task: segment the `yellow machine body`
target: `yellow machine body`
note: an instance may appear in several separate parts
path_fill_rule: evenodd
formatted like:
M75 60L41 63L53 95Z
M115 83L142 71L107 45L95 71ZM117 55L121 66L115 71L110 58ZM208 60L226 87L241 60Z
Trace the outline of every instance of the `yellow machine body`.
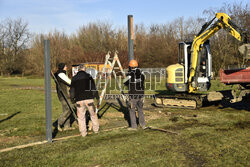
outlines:
M186 90L186 84L184 82L184 66L180 64L173 64L175 65L171 65L166 68L166 75L167 73L166 80L166 85L167 89L168 89L174 92L185 92Z

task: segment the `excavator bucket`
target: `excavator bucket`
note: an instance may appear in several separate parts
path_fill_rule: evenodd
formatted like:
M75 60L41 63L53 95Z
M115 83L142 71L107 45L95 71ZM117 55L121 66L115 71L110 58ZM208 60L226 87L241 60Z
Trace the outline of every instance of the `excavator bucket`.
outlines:
M250 60L250 44L244 44L242 45L238 48L238 49L241 54L245 56L243 57L247 60Z

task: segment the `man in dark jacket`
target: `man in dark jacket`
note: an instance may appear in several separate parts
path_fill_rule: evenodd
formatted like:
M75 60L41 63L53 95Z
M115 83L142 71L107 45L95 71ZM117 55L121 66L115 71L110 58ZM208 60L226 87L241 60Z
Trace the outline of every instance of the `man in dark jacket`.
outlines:
M79 72L72 78L72 81L70 89L70 96L72 101L76 101L77 105L77 111L79 127L79 131L84 138L87 135L86 120L85 116L86 112L87 108L88 109L92 123L93 127L93 131L98 134L99 128L99 123L97 115L95 111L94 98L99 99L98 91L96 89L95 83L93 79L90 74L86 73L85 70L86 69L84 64L80 64L78 68Z
M135 60L131 60L129 63L129 70L128 72L126 81L124 83L128 88L129 100L128 104L130 117L131 124L131 128L128 129L131 130L136 130L137 126L136 119L136 114L135 109L137 108L139 120L139 123L142 129L146 129L143 110L143 106L144 88L144 83L145 77L142 73L140 69L138 67L138 62Z
M70 101L70 97L67 89L70 85L71 84L71 80L68 77L66 73L67 69L67 67L65 63L59 63L58 65L58 69L56 73L54 74L57 80L59 85L56 85L57 94L60 101L62 105L63 112L62 113L58 119L58 123L57 128L59 131L62 131L62 127L64 127L64 130L67 130L74 129L70 127L70 122L72 115L72 114L68 106L59 89L59 87L61 88L63 93L68 100L69 101Z

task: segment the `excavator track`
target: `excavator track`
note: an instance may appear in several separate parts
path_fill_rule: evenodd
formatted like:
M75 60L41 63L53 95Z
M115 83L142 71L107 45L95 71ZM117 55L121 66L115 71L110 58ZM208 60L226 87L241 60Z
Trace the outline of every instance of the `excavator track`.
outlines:
M184 94L166 95L160 95L162 94L155 95L155 106L159 107L168 108L173 108L196 109L202 106L202 103L203 95L197 94L186 94L182 93Z

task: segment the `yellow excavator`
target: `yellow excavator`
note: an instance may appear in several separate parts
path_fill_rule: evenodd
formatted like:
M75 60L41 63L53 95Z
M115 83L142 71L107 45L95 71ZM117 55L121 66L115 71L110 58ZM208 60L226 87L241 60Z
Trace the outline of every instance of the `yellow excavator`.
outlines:
M228 31L233 37L242 42L246 42L247 38L245 33L235 24L231 20L231 19L227 14L223 13L217 13L215 17L211 20L203 25L200 31L194 38L193 42L183 42L179 43L178 62L177 64L171 65L166 68L166 88L173 93L167 94L159 94L155 95L155 105L161 107L186 108L194 109L201 106L203 101L207 95L197 93L197 91L206 91L210 88L211 84L212 66L212 57L210 51L209 38L213 36L217 32L221 29ZM213 20L218 19L215 21Z

